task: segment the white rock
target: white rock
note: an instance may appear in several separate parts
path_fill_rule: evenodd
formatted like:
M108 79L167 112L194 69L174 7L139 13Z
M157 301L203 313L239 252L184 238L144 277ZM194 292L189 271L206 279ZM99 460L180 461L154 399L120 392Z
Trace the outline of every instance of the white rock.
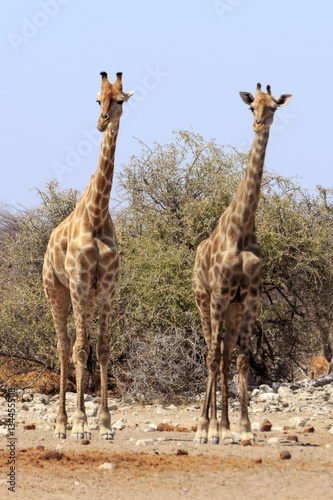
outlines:
M258 402L274 403L278 403L281 399L280 395L272 392L262 393L258 398Z
M290 426L295 427L304 427L307 425L308 421L308 419L303 417L295 417L291 419L290 418L289 424L290 422Z
M294 394L292 390L286 387L282 386L280 387L279 387L277 391L279 395L280 395L282 399L288 399L294 397Z
M274 392L272 388L266 384L263 384L259 386L260 391L266 393L272 393Z
M123 422L121 421L124 419L122 419L118 421L113 424L112 428L117 430L121 430L125 429L125 426Z
M177 407L174 405L173 404L169 405L166 409L172 411L179 411Z
M50 401L48 396L44 394L39 393L35 393L33 397L33 402L36 403L47 405L48 405Z
M5 398L4 397L0 397L0 406L7 405L7 402Z
M268 444L275 444L282 441L281 438L275 437L271 437L273 438L269 438L267 441Z
M56 450L63 450L64 448L65 447L59 444L56 446Z
M96 417L98 413L98 411L96 407L91 407L86 409L86 416L89 417Z
M261 426L260 422L253 422L251 425L251 430L252 432L261 431Z
M155 432L155 429L149 426L149 427L144 428L143 431L146 433L151 432Z
M138 440L136 443L137 446L143 446L156 445L156 441L152 440Z
M331 427L329 431L329 433L333 435L333 427Z
M148 427L154 430L157 430L157 425L153 423L151 425L150 423Z
M157 408L155 413L165 415L168 413L168 412L169 411L164 408L159 407Z
M0 431L0 438L6 438L8 432L7 428L1 428Z
M261 391L258 389L254 389L251 394L251 397L256 397L261 394Z
M99 468L101 469L112 470L117 468L118 467L114 464L110 462L106 462L102 464Z
M45 416L44 414L43 420L52 422L56 422L56 416L55 414L49 415L51 414L46 414Z

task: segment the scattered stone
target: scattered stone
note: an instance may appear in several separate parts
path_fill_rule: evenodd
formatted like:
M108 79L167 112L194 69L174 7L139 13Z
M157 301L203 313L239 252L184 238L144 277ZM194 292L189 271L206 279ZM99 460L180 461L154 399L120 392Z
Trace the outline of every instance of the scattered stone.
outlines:
M142 430L146 433L152 432L155 432L155 429L151 427L146 427L146 428Z
M269 438L267 441L268 444L278 444L276 443L281 442L281 438L275 437L271 437L273 438Z
M83 445L90 445L91 443L91 441L87 439L81 439L80 444Z
M8 431L7 427L3 427L5 428L1 428L0 431L0 438L6 438L8 433Z
M251 430L252 432L256 432L261 431L261 426L260 422L255 422L251 424Z
M56 450L61 450L65 448L61 445L59 443L56 447Z
M49 451L43 454L41 457L42 460L58 460L58 461L62 459L63 458L63 454L53 450L51 451Z
M174 426L169 424L159 424L156 430L160 432L166 431L169 432L174 431Z
M166 409L162 407L158 407L155 412L155 413L165 415L168 413L168 409L167 411Z
M36 429L36 425L34 424L28 424L23 426L24 430L34 430Z
M286 439L289 441L296 442L300 441L298 440L298 436L294 435L288 435Z
M198 426L196 425L192 426L191 425L191 429L193 432L197 432Z
M333 434L333 428L332 426L328 432L331 434Z
M268 420L265 420L261 425L261 432L270 432L272 427L272 423Z
M45 450L45 446L41 445L39 445L35 448L38 450L43 451Z
M260 458L256 459L254 461L255 464L262 464L262 459Z
M100 469L113 470L117 468L118 467L114 464L110 462L106 462L99 466Z
M127 422L127 419L121 419L117 421L112 425L112 428L117 430L121 430L125 429L124 421L125 422Z
M172 411L179 411L177 407L174 405L173 404L169 405L166 409Z
M308 420L308 419L300 417L295 417L290 420L290 425L293 427L306 427Z
M153 440L138 440L136 443L137 446L141 446L156 445L156 442Z
M280 459L282 460L286 460L291 459L291 454L287 451L282 451L280 454Z
M188 451L182 449L178 449L176 453L177 456L186 455L188 455Z
M44 394L39 393L35 393L33 397L33 402L38 404L48 405L50 401L48 396Z
M258 389L253 389L251 393L251 398L254 398L260 395L261 393L262 392Z
M265 392L258 397L258 402L263 402L276 403L280 402L281 398L282 397L278 394L271 392Z
M272 388L269 386L265 384L263 384L259 386L259 390L264 393L272 393L274 392Z
M314 427L312 426L308 426L304 428L303 432L306 433L314 433L315 431Z
M241 445L244 446L252 446L252 442L251 439L249 439L241 441Z

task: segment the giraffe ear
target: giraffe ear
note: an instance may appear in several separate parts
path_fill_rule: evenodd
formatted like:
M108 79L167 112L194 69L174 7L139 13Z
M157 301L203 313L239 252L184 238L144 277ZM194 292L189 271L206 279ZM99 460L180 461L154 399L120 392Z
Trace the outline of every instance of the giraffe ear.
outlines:
M276 100L276 104L281 107L282 107L288 104L291 99L292 95L288 94L283 94L277 99Z
M242 99L245 103L246 104L250 105L254 100L254 98L251 93L247 92L239 92L240 95Z
M136 92L132 91L130 92L123 92L125 102L127 102L131 96Z

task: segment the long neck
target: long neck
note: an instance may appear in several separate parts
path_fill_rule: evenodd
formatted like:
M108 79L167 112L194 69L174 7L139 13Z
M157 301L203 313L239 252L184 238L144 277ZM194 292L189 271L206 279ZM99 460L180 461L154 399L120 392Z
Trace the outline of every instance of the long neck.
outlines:
M101 151L97 169L89 184L89 192L87 193L86 206L89 210L91 222L93 226L98 225L99 220L104 220L108 212L109 202L112 185L114 170L114 161L117 137L119 129L119 119L111 124L109 124L104 135L101 146Z
M237 227L243 232L253 231L255 216L259 199L266 149L269 136L269 131L262 133L256 133L253 143L250 150L245 175L236 191L230 207Z

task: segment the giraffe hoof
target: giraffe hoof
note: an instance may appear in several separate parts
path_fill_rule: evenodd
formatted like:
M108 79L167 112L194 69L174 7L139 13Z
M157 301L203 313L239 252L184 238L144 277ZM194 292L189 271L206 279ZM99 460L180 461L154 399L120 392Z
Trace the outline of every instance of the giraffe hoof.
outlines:
M227 437L223 439L222 440L222 444L224 445L228 445L235 444L235 442L233 438L231 437Z
M66 439L66 434L60 433L55 433L53 437L56 439Z
M84 439L91 440L91 433L89 432L86 432L82 433L74 433L71 435L71 439L75 440L79 440Z
M205 437L201 437L199 438L194 438L193 443L196 444L207 444L207 438Z
M104 433L100 435L100 439L103 440L113 440L114 438L114 433L110 432L106 432L108 433Z
M219 437L213 436L214 437L210 437L208 440L208 444L212 445L216 445L219 444Z

